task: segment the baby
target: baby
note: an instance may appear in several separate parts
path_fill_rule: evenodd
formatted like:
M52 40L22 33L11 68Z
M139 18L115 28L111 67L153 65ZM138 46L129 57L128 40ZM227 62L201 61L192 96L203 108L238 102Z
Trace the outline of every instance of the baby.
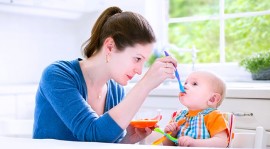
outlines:
M179 99L180 101L187 109L174 112L171 119L170 123L165 127L164 131L167 133L171 133L172 136L178 138L178 144L166 139L163 141L163 145L177 145L181 146L204 147L227 147L229 142L228 141L228 136L229 136L227 123L223 116L221 112L216 109L219 107L223 100L226 92L226 86L224 82L218 77L212 73L205 71L195 71L190 74L187 79L184 85L185 90L185 94L180 94Z

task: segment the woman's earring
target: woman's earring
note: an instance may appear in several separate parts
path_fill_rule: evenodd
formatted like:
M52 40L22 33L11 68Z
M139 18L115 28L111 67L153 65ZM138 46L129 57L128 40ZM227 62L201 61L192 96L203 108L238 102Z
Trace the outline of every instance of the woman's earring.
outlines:
M108 59L109 54L107 54L106 57L106 63L110 62L109 61L109 57Z

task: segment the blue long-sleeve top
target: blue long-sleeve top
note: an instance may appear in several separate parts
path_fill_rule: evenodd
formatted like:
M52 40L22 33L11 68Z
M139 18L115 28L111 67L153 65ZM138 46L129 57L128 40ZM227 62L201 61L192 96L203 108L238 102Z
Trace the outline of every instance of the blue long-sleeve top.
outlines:
M87 102L87 87L79 64L80 58L72 61L58 61L48 66L43 72L36 95L36 101L34 117L33 138L38 139L44 139L48 138L55 139L76 141L103 142L119 142L123 137L124 131L112 118L108 113L109 110L121 102L125 94L123 87L112 80L107 81L108 88L104 110L104 114L99 117Z

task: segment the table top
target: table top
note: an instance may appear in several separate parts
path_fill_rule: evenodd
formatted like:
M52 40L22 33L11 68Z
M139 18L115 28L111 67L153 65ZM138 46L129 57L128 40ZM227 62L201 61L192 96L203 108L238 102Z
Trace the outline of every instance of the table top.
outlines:
M173 146L160 146L148 145L130 144L126 144L108 143L88 142L84 142L66 141L51 139L37 139L25 138L5 137L0 137L0 148L19 149L17 148L37 149L72 149L70 148L75 149L73 148L80 149L89 149L93 148L106 149L153 149L165 149L176 148ZM185 149L185 146L180 148ZM202 148L197 148L200 149L204 149ZM190 148L191 147L187 148L190 149Z

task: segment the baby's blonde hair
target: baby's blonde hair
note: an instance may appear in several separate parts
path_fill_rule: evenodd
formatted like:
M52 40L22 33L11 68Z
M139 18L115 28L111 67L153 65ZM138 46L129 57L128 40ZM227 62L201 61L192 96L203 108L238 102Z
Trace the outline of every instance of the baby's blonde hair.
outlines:
M214 81L212 82L214 91L220 94L221 95L221 99L220 100L217 104L217 107L219 107L225 98L226 94L226 86L225 81L218 76L216 75L214 75Z
M201 71L197 71L195 72L201 73L207 76L210 80L210 82L209 82L212 87L213 91L219 94L220 94L221 98L219 102L218 101L217 106L216 108L220 106L224 99L226 95L226 84L224 80L216 74L212 72L203 70L199 70Z

